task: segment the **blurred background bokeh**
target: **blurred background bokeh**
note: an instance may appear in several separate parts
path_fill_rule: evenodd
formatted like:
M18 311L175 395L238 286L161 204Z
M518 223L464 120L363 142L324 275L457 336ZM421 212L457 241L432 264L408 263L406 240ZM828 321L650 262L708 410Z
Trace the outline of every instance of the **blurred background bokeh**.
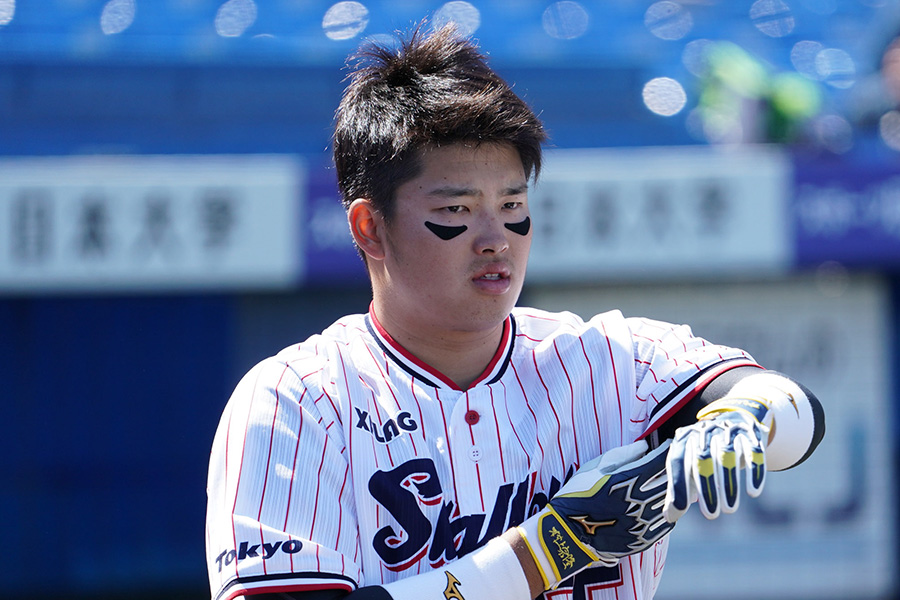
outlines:
M898 338L900 243L900 3L896 0L520 0L328 2L312 0L0 0L0 516L0 596L11 598L207 598L204 546L205 481L209 449L220 412L236 382L255 362L368 305L369 287L344 223L329 162L330 127L346 73L345 59L364 39L381 39L428 16L436 25L450 20L479 41L495 67L540 114L552 135L545 171L531 198L536 225L529 280L521 303L589 315L609 309L691 324L698 335L745 348L765 365L792 374L818 393L828 415L828 435L816 455L790 473L771 475L764 497L744 502L738 514L709 523L691 513L675 530L658 599L898 598L897 528Z

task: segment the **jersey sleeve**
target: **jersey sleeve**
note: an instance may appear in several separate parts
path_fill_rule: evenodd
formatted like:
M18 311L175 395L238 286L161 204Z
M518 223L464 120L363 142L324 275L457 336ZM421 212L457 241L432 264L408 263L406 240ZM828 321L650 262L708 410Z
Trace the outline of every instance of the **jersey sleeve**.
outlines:
M333 589L354 590L360 581L358 529L346 451L339 414L327 392L304 382L313 379L323 366L315 360L290 361L275 357L258 364L238 384L224 411L215 436L210 457L206 533L207 568L213 600L229 600L241 595Z
M628 318L627 322L632 337L634 353L637 401L631 420L643 430L638 436L645 439L695 397L714 379L731 370L740 367L759 367L755 360L743 350L711 343L702 338L695 336L689 326L672 324L645 318Z

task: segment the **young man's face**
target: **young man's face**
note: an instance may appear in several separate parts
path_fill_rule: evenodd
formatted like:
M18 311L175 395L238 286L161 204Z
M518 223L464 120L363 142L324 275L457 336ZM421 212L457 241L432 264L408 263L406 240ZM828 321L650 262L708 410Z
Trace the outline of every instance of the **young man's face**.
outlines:
M456 144L424 151L420 154L421 174L397 188L393 216L386 228L384 261L386 302L382 310L392 311L392 320L401 319L409 326L461 331L482 331L500 324L515 304L522 288L531 241L530 217L527 202L527 179L518 153L511 145L485 144L474 146Z

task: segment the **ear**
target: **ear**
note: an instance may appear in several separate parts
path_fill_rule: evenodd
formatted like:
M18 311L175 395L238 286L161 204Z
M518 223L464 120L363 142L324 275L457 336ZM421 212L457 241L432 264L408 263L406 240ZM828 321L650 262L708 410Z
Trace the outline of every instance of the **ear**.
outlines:
M383 234L383 218L375 209L370 200L364 198L360 198L353 201L348 210L348 219L351 233L357 245L370 259L379 260L384 259Z

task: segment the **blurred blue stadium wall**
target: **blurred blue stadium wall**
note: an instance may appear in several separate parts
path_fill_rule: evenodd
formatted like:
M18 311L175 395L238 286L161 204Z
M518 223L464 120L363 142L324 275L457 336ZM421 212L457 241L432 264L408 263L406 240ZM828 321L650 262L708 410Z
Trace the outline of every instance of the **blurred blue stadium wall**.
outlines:
M207 593L203 551L206 463L214 429L224 402L240 376L256 361L318 330L341 314L366 310L369 295L364 280L299 288L284 292L183 291L110 293L94 291L0 292L0 407L5 415L0 468L0 498L3 595L11 598L176 592L199 597ZM0 157L130 154L288 154L301 156L325 179L332 116L342 90L343 60L362 36L330 36L322 20L334 2L229 2L198 0L122 3L81 0L49 0L45 3L0 2ZM785 48L805 35L828 43L853 38L860 53L855 73L858 80L871 73L892 33L876 28L883 3L847 1L797 3L797 30L757 46L743 29L751 2L725 1L696 5L689 37L646 36L647 26L678 28L677 18L647 25L645 12L654 2L581 2L594 16L589 34L547 36L546 9L553 4L559 10L576 3L473 2L481 12L477 34L496 66L541 114L557 148L664 146L703 143L689 129L687 112L666 118L647 110L640 98L643 85L652 77L685 70L681 56L689 39L739 39L778 68L790 66ZM402 29L445 5L440 2L366 2L366 34ZM873 120L847 118L858 129L856 147L842 160L893 165L895 150L885 147ZM900 255L858 265L894 276ZM132 14L120 31L111 5ZM834 159L820 146L811 149L812 161ZM236 10L229 21L221 16L226 4ZM892 314L900 314L895 292Z

